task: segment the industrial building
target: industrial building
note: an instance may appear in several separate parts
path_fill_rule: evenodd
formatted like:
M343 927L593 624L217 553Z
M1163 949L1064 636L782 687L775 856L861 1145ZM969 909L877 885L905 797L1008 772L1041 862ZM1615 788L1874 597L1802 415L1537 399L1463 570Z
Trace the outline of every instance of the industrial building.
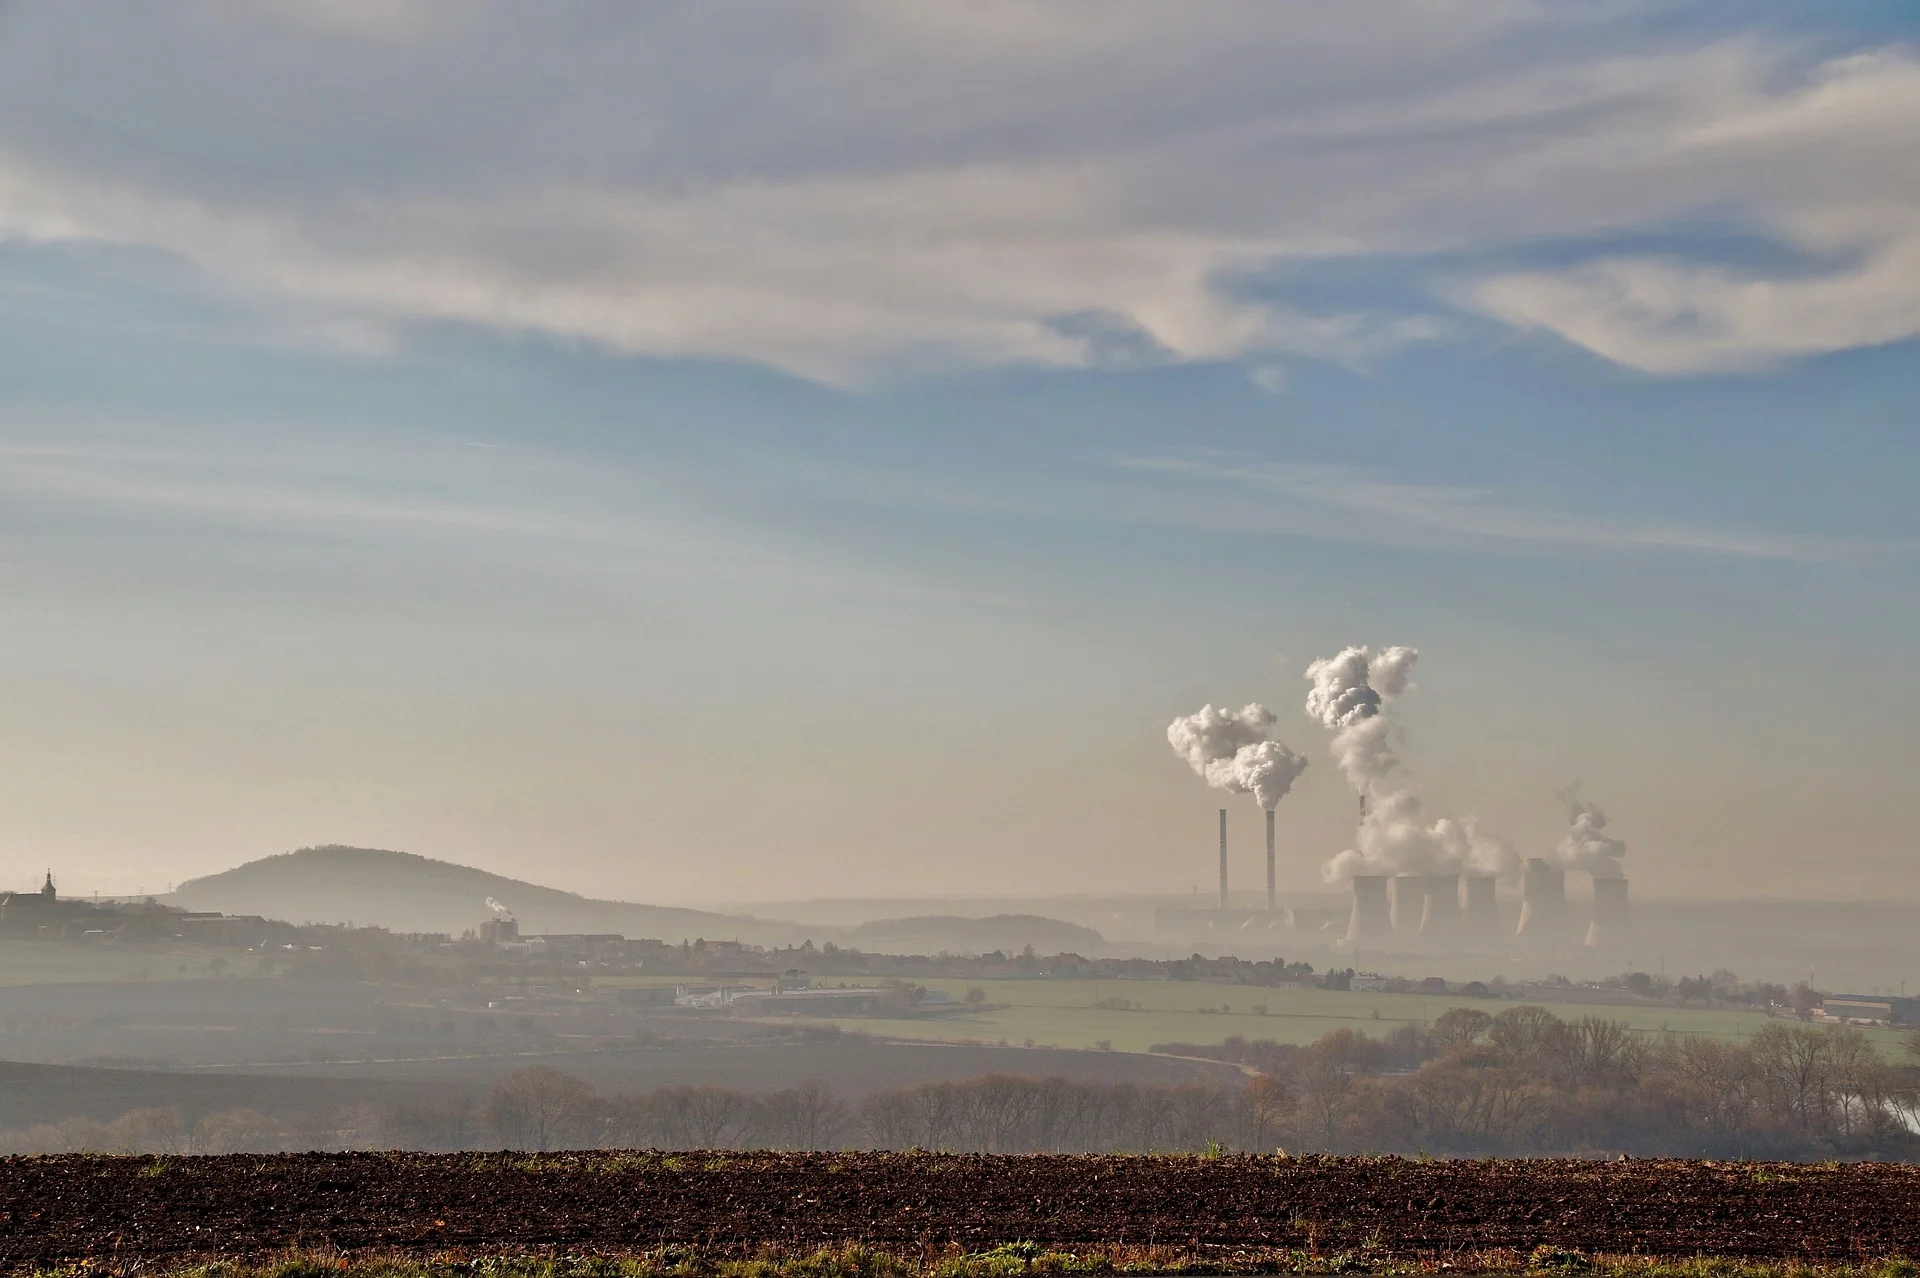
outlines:
M1824 997L1820 1009L1821 1019L1895 1026L1920 1025L1920 999L1877 995L1832 994Z
M1522 866L1517 918L1509 931L1493 875L1474 873L1355 875L1351 880L1351 903L1343 928L1331 927L1323 911L1283 909L1277 901L1273 811L1266 810L1267 902L1264 909L1233 905L1230 888L1227 809L1218 810L1218 905L1164 906L1154 910L1155 932L1164 939L1230 941L1282 936L1331 938L1342 947L1353 951L1444 954L1494 953L1511 949L1548 951L1575 946L1598 950L1622 950L1632 939L1627 879L1598 872L1592 878L1592 898L1583 929L1576 931L1567 900L1566 869L1541 857L1529 858Z

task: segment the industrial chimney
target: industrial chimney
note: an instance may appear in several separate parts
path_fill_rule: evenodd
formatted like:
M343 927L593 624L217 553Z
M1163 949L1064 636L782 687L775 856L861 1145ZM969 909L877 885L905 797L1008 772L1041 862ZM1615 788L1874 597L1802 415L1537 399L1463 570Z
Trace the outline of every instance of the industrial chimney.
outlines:
M1449 949L1458 946L1461 928L1460 877L1452 875L1430 875L1423 878L1425 902L1420 925L1420 938L1434 949Z
M1626 938L1629 926L1628 881L1624 878L1594 878L1593 883L1593 913L1585 943L1589 947L1606 947L1620 945Z
M1468 875L1463 880L1465 892L1464 939L1473 949L1497 947L1501 926L1496 891L1496 881L1493 876L1479 875Z
M1353 905L1346 940L1356 946L1379 946L1387 944L1394 937L1387 876L1363 875L1352 879Z
M1564 934L1566 926L1565 872L1541 858L1530 858L1524 863L1522 886L1522 908L1516 935L1520 939L1544 943L1559 940Z
M1228 849L1227 822L1227 809L1219 809L1219 906L1222 911L1229 910Z
M1270 916L1277 910L1276 887L1275 840L1274 811L1271 807L1265 810L1266 830L1267 909Z

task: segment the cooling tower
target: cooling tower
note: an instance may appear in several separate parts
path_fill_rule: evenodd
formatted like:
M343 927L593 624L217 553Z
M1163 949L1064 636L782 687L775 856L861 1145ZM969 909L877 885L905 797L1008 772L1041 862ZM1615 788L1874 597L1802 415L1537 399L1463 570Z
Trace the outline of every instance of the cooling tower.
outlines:
M1425 900L1419 933L1423 942L1436 949L1454 948L1459 944L1461 930L1460 877L1452 875L1430 875L1423 878Z
M1227 809L1219 809L1219 905L1222 912L1230 908L1229 895L1228 864Z
M1398 936L1410 937L1418 934L1425 910L1426 880L1423 876L1409 875L1396 875L1388 879L1393 932Z
M1463 925L1463 940L1472 949L1491 949L1497 946L1500 936L1501 924L1495 888L1497 882L1493 876L1469 875L1464 878L1465 906Z
M1628 881L1624 878L1594 878L1593 913L1585 944L1590 947L1607 947L1625 942L1629 926Z
M1352 879L1353 905L1346 940L1356 946L1382 946L1393 940L1392 917L1388 891L1388 879L1384 876L1364 875Z
M1516 937L1544 944L1562 939L1566 926L1565 872L1540 858L1529 858L1523 868L1522 907Z
M1275 854L1274 810L1270 808L1265 810L1266 832L1267 909L1270 915L1276 910L1276 877Z

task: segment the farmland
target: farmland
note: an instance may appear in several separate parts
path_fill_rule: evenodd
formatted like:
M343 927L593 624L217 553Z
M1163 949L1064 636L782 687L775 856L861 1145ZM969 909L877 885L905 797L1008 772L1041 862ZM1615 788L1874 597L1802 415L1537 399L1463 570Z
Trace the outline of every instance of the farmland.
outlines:
M10 986L119 981L135 982L150 979L202 979L216 975L206 964L215 959L220 960L217 970L229 977L254 973L258 963L250 956L239 956L193 946L112 948L49 943L35 940L0 939L0 986Z
M940 1018L842 1021L843 1026L904 1038L998 1042L1048 1047L1091 1048L1106 1044L1116 1051L1145 1051L1158 1042L1217 1043L1232 1035L1303 1045L1343 1026L1378 1035L1401 1023L1426 1024L1465 999L1411 994L1279 989L1192 982L1101 980L1014 980L974 982L934 979L924 985L961 1000L970 986L984 990L987 1006L981 1011ZM1539 1001L1564 1019L1599 1014L1647 1033L1673 1032L1739 1040L1769 1021L1760 1013L1666 1007ZM1897 1049L1897 1035L1881 1032L1873 1035L1884 1051ZM1494 1002L1484 1005L1492 1013L1512 1004Z
M1879 1164L1794 1165L1665 1161L1414 1161L1390 1158L965 1156L916 1153L747 1154L714 1152L451 1155L323 1154L178 1158L65 1157L0 1160L0 1267L18 1272L80 1261L128 1266L216 1255L264 1256L296 1246L395 1256L433 1256L492 1251L655 1251L692 1246L733 1255L860 1244L929 1256L1020 1241L1036 1247L1167 1246L1270 1270L1285 1259L1322 1258L1321 1268L1351 1271L1409 1262L1480 1270L1482 1256L1585 1253L1867 1262L1920 1250L1920 1170Z

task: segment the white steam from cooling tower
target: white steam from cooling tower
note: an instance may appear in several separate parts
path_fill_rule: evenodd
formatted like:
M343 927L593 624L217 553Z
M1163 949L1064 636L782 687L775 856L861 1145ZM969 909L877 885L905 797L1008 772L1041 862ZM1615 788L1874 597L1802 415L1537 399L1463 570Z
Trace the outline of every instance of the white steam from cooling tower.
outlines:
M1405 775L1398 747L1399 726L1391 714L1392 704L1412 687L1411 675L1419 653L1411 647L1389 646L1376 652L1361 645L1313 662L1305 673L1310 686L1305 712L1334 734L1330 745L1337 765L1365 804L1354 847L1338 854L1323 867L1323 878L1334 883L1366 875L1429 875L1490 874L1509 879L1518 874L1519 858L1510 844L1479 831L1475 819L1428 818L1420 792Z
M1626 854L1626 843L1604 833L1609 820L1597 805L1581 800L1579 793L1579 784L1575 784L1555 793L1567 807L1570 830L1554 850L1554 863L1562 868L1585 872L1595 879L1617 879L1625 877L1619 860Z
M1272 711L1255 702L1235 712L1208 704L1196 713L1173 720L1166 731L1169 744L1210 787L1253 796L1263 809L1272 811L1307 767L1307 759L1268 735L1277 720Z

